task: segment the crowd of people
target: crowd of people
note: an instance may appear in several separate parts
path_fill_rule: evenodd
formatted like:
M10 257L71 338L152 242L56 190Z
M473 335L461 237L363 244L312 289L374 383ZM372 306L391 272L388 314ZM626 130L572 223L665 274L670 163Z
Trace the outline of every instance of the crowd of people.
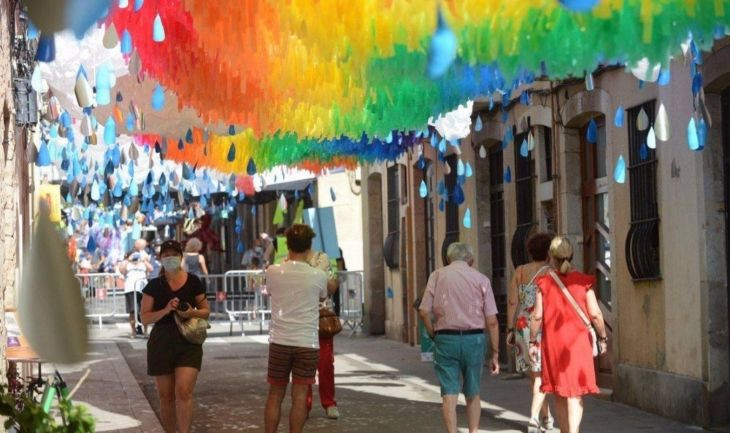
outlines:
M556 427L545 394L554 394L557 426L562 433L578 433L583 413L582 395L598 393L593 358L607 352L606 329L594 290L595 278L574 270L571 264L573 252L571 243L565 238L539 232L528 240L528 250L532 261L517 268L509 288L506 345L514 350L517 371L529 375L532 385L532 402L527 431L533 433L548 431ZM499 373L499 337L496 304L489 279L474 269L472 248L466 243L453 243L447 249L448 265L432 273L419 306L419 314L429 335L434 339L434 368L441 387L443 419L448 433L457 432L456 405L459 394L463 392L467 403L467 420L469 432L476 433L479 428L481 379L485 356L485 329L489 335L490 349L487 361L493 376Z
M527 432L534 433L560 428L561 433L578 433L583 411L582 396L597 392L593 357L606 352L607 333L593 287L594 277L572 270L572 246L567 239L540 232L529 239L527 245L531 261L516 269L508 291L506 346L514 350L515 368L530 378L532 399ZM281 406L291 381L290 433L301 432L313 406L312 385L318 375L320 402L328 418L340 418L335 396L333 335L322 332L322 310L337 310L337 270L344 270L344 262L312 250L313 229L297 223L286 230L279 229L274 238L262 233L240 261L244 269L265 269L266 288L271 300L270 340L267 379L269 390L264 411L265 432L276 433L281 417ZM113 270L124 276L124 291L132 335L147 334L147 326L154 324L147 344L148 374L155 377L160 400L161 419L165 432L189 432L192 417L193 391L203 356L201 343L189 339L180 323L192 318L207 319L210 311L201 276L208 273L200 239L190 237L184 245L170 239L153 249L139 238ZM459 394L465 394L468 432L478 432L481 412L481 379L485 362L493 376L500 373L498 312L489 278L474 269L472 246L457 241L447 248L448 265L431 273L417 311L434 343L434 369L441 387L443 420L448 433L457 432L456 408ZM82 255L79 268L95 270L88 257ZM547 394L555 394L554 411L548 406Z

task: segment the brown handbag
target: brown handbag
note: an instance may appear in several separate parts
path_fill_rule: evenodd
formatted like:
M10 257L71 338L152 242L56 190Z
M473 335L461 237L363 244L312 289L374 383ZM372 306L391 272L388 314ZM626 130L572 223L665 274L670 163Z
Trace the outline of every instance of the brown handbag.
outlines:
M319 336L325 338L329 338L333 337L342 331L342 325L339 318L333 310L322 306L319 310Z

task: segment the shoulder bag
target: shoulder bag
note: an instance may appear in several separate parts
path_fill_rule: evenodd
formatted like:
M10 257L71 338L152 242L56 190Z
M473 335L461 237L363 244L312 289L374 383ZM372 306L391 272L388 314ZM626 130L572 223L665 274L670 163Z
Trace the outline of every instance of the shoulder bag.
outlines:
M339 318L333 310L329 308L324 304L320 304L319 315L319 336L325 338L331 338L333 337L342 331L342 325Z
M188 342L195 344L203 344L203 343L207 337L207 331L210 327L208 320L196 317L192 317L187 319L181 318L177 311L174 314L176 324L179 331Z
M560 278L556 275L554 271L550 271L550 275L560 288L562 293L571 305L574 310L584 324L588 329L589 333L589 337L591 344L593 357L597 357L600 353L600 348L595 329L586 315L569 292Z

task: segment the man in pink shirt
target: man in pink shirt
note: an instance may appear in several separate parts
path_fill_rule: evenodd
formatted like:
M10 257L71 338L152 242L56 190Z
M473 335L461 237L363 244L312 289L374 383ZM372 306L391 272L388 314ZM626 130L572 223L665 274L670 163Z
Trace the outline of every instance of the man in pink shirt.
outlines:
M448 433L457 433L456 407L459 393L463 392L466 398L469 433L474 433L478 431L481 412L480 397L481 374L483 369L486 345L485 338L485 327L489 332L491 351L490 365L492 376L499 373L499 340L496 304L489 279L473 268L473 252L468 244L456 242L450 245L447 250L448 266L433 272L429 278L419 309L419 315L422 319L428 333L434 340L434 362L436 374L440 383L443 402L443 416Z

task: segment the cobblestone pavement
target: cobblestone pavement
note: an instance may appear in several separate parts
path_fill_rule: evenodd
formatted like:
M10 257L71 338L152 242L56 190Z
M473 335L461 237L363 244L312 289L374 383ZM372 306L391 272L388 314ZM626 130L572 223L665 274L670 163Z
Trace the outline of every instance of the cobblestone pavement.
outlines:
M305 428L306 432L390 433L425 432L444 432L440 414L440 396L432 364L420 362L419 349L382 338L337 336L335 343L336 361L336 389L338 405L342 416L339 420L327 420L321 407L316 406ZM267 356L267 337L258 335L229 337L226 329L217 325L204 347L205 352L203 366L195 392L194 432L263 432L262 413L267 387L265 380ZM483 413L480 432L514 432L525 431L529 401L527 381L505 374L493 379L485 372L482 389ZM583 430L591 433L616 432L666 432L671 433L699 431L696 427L685 426L623 405L589 397L586 402L586 411ZM153 380L145 375L146 357L145 340L127 340L117 344L154 411L159 411ZM459 410L461 428L466 431L463 405ZM287 431L286 420L282 419L281 432ZM289 413L286 402L283 414Z

